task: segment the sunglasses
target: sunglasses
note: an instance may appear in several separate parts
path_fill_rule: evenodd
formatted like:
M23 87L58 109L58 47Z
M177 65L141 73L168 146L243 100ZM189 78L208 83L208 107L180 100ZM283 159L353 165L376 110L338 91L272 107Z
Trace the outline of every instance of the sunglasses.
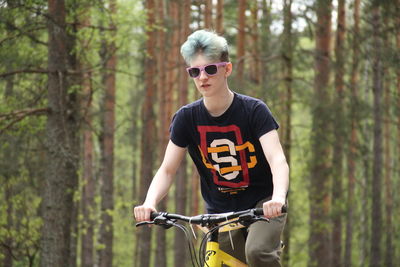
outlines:
M207 75L211 76L215 75L218 71L218 67L221 66L225 66L229 63L227 62L222 62L218 63L215 63L199 67L189 67L186 69L190 77L195 78L199 77L201 73L201 71L205 71Z

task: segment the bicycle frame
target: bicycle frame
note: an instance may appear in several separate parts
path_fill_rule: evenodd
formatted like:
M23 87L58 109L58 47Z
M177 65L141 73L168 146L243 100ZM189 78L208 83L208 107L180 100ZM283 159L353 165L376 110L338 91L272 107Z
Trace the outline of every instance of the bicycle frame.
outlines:
M204 267L221 267L222 265L223 264L232 267L247 267L248 265L237 259L231 255L221 250L220 247L218 240L218 235L219 233L220 232L216 231L211 234L211 238L207 241L205 257L205 262Z

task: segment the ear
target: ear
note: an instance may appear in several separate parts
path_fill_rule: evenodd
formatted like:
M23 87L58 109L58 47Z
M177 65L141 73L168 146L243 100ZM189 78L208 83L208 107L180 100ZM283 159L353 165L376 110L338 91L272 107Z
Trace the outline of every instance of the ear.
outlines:
M226 77L230 76L232 72L232 69L233 67L231 62L228 62L225 68L226 69L225 76Z

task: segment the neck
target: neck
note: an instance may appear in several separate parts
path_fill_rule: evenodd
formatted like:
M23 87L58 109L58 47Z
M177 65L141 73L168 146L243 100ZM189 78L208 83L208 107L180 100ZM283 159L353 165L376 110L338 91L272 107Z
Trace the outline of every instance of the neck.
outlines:
M220 116L228 109L232 102L234 97L234 93L228 88L219 94L211 97L204 97L203 100L205 106L208 111L212 116L216 117Z

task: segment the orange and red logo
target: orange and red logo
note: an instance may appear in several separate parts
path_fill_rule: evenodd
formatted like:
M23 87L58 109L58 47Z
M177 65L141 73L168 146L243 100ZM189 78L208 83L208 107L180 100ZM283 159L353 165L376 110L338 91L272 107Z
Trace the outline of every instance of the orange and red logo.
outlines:
M245 187L249 186L249 169L254 168L257 163L254 146L248 141L244 142L241 133L240 128L235 125L221 127L219 126L199 126L197 127L200 134L200 144L199 148L204 165L212 171L214 183L218 185L232 188Z

